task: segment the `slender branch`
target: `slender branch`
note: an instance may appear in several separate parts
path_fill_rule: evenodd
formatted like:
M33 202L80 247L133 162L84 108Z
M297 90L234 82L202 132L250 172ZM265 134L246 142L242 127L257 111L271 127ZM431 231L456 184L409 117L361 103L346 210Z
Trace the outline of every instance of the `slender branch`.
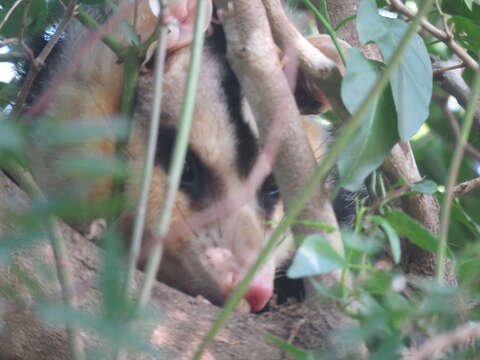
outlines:
M17 37L12 37L14 38L0 38L0 47L2 47L10 45L17 44L19 41Z
M158 225L155 231L155 236L161 240L167 235L175 198L178 188L187 150L189 133L193 116L195 98L198 82L198 78L204 39L204 32L208 2L207 0L199 0L197 3L197 9L192 47L192 50L187 78L187 85L184 97L180 119L180 123L173 151L171 164L168 172L168 176L162 208L159 217ZM149 302L152 288L155 282L159 267L163 250L163 241L158 241L154 246L147 261L144 282L137 307L142 308Z
M445 68L458 63L456 58L446 61L434 58L432 65L434 70L434 79L441 87L445 91L449 94L452 95L463 108L467 108L470 95L470 88L463 78L462 73L459 69L445 72L436 73L435 69L441 68ZM476 109L474 117L477 130L480 131L480 106Z
M340 87L342 76L340 71L334 61L330 59L321 52L301 34L291 23L283 10L280 0L262 0L266 9L273 35L275 40L285 52L293 52L298 59L299 67L326 95L333 109L341 119L348 119L350 115L348 111L341 100L340 91Z
M400 63L402 56L417 28L423 16L427 13L431 6L433 0L425 0L416 14L382 74L369 94L361 104L350 120L342 129L336 141L321 163L312 177L291 204L283 220L274 231L267 243L258 256L256 260L243 279L238 285L234 293L230 296L216 320L199 346L193 358L195 360L199 360L209 344L223 326L229 315L238 304L243 297L247 289L255 274L267 258L270 253L275 249L282 235L295 220L300 213L312 194L317 190L319 185L324 181L340 152L348 143L361 124L361 120L365 114L374 98L384 90L389 81L389 77L392 72ZM241 1L237 0L236 5Z
M41 69L41 67L51 52L73 17L76 4L76 1L72 1L68 7L61 23L58 27L55 33L47 43L40 53L35 59L31 60L29 70L25 79L21 90L18 96L13 110L13 114L18 114L22 109L27 99L34 81Z
M146 216L149 192L153 173L160 121L163 79L167 40L167 24L162 20L160 20L158 30L158 43L155 67L155 71L153 103L152 110L150 114L147 148L141 191L137 207L137 214L135 219L127 266L127 275L124 285L124 298L128 299L130 289L133 283L143 238L144 228ZM160 0L160 19L165 19L168 15L168 7L165 0ZM113 358L119 360L125 359L127 354L123 348L117 348Z
M455 186L453 190L453 194L455 197L459 197L464 195L469 192L480 187L480 177L479 177L461 183L456 185Z
M103 38L109 30L115 27L118 23L131 9L132 3L128 2L120 8L118 12L113 16L110 17L107 22L101 25L98 29L87 36L83 42L78 46L78 50L72 56L62 71L52 79L50 86L40 96L25 114L25 118L30 118L39 114L46 108L58 87L76 71L83 58L84 54L90 50L98 40ZM123 55L124 47L121 52Z
M366 218L375 214L382 206L390 201L402 196L406 195L411 188L408 184L400 187L396 189L391 190L383 196L375 200L375 201L370 207L368 211L366 212L364 217Z
M437 12L440 16L442 23L442 25L447 36L449 43L453 38L452 32L451 32L447 22L447 18L445 14L442 10L439 0L435 0L435 7L437 11Z
M448 71L454 70L461 69L465 68L465 65L462 63L459 64L447 66L443 68L436 68L432 71L434 76L438 74L444 73Z
M480 323L468 323L459 326L452 331L447 333L438 335L422 344L418 349L411 349L410 354L402 358L402 360L420 360L427 359L429 360L443 358L448 348L455 345L459 345L467 343L480 337Z
M70 308L74 308L76 304L74 287L71 273L69 268L70 264L61 230L60 223L56 217L52 216L48 216L47 223L47 228L51 245L54 255L56 268L63 298L63 302ZM17 165L13 165L9 170L24 191L28 194L31 199L35 199L43 201L48 201L43 193L34 180L30 173ZM82 360L86 359L83 346L83 342L81 336L77 327L70 323L66 323L66 328L73 360Z
M15 10L22 1L23 0L17 0L10 8L7 12L5 16L0 24L0 31L2 28L6 23L9 19L14 10Z
M33 0L25 0L25 2L23 14L21 22L20 21L19 33L18 37L20 42L23 43L24 38L25 28L28 16L29 11L32 1Z
M457 139L460 137L460 127L454 114L448 109L448 105L446 101L443 101L440 105L441 108L444 113L451 128ZM468 142L466 142L465 145L465 151L478 161L480 161L480 151L475 147Z
M8 53L0 54L0 62L15 62L19 60L22 60L26 58L26 56L24 53L20 52L6 52Z
M477 105L478 98L480 91L480 68L478 68L476 72L470 101L468 105L461 133L455 151L450 168L450 172L446 188L446 194L444 200L442 209L440 231L438 252L437 253L437 268L436 275L437 281L442 282L445 270L445 261L447 246L447 241L451 207L454 195L454 188L462 160L464 149L468 139L473 122L475 110Z
M335 30L331 25L328 18L321 13L310 0L303 0L305 4L313 13L316 17L321 23L334 43L335 47L339 54L343 64L346 65L346 61L345 57L344 52L339 43Z
M455 41L445 32L439 29L425 19L422 19L421 26L435 37L443 42L464 62L466 66L474 70L479 68L478 62L473 59L463 47L462 47ZM398 12L407 17L411 19L414 16L410 10L399 0L389 0L392 7Z
M135 219L128 263L128 271L125 286L125 292L124 296L127 297L130 287L133 282L142 242L149 191L153 172L160 120L162 93L162 82L166 52L167 26L166 22L160 21L158 37L158 43L155 72L155 76L153 104L149 122L150 126L149 133L143 178L140 196L137 208L137 215ZM168 16L168 8L165 0L160 1L160 10L161 18Z

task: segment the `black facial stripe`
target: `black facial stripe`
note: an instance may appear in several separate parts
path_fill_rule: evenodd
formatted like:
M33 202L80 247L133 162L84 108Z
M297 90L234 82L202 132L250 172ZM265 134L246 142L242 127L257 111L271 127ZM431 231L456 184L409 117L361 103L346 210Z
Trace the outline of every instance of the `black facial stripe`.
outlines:
M213 27L214 31L212 36L208 38L207 43L210 49L223 63L224 72L222 80L222 88L226 101L231 121L234 126L237 152L236 157L237 167L239 171L239 175L246 178L249 174L258 155L259 149L258 142L253 133L250 127L245 121L242 108L242 91L238 80L226 60L226 43L225 36L222 26L214 24ZM277 186L273 175L271 173L257 191L257 197L259 204L265 212L265 218L268 219L273 215L273 210L280 200Z
M190 200L190 205L193 209L198 210L205 208L211 202L220 198L223 192L222 186L220 181L214 170L204 163L198 154L189 146L187 152L184 172L180 186L180 190L187 194ZM160 126L156 152L156 163L162 167L166 173L168 173L177 131L172 126ZM186 181L183 180L186 174Z
M240 176L247 177L250 172L258 154L258 143L250 127L245 121L242 109L242 94L240 85L235 75L230 67L226 63L225 68L225 72L222 81L222 87L224 92L231 121L234 126L237 149L236 160Z

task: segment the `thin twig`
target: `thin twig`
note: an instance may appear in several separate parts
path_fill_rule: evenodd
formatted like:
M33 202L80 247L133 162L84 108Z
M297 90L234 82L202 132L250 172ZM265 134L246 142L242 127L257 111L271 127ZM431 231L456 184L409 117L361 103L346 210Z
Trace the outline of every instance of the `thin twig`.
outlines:
M76 1L72 1L67 9L62 21L55 33L48 42L37 57L30 61L30 65L29 70L25 79L21 90L18 96L12 113L16 114L20 113L26 101L36 77L41 69L40 63L42 66L64 32L73 17L76 4ZM28 51L26 51L27 55Z
M462 75L462 71L459 69L443 72L436 73L435 69L443 68L458 64L458 58L454 57L453 59L445 60L438 59L437 57L433 57L432 66L434 70L434 79L444 91L453 96L464 109L468 106L471 91L469 86L465 81ZM480 131L480 107L477 107L475 112L474 119L477 131Z
M383 196L377 199L376 200L370 207L368 211L369 212L366 212L364 217L366 218L375 214L384 204L388 202L404 195L411 189L409 185L407 184L395 189L391 190Z
M80 43L76 52L70 58L66 67L53 78L50 85L29 109L24 116L27 119L38 115L43 112L48 105L55 92L61 84L69 78L77 70L79 65L83 59L85 53L86 53L96 44L99 39L102 39L107 46L118 55L117 51L122 54L125 50L125 47L117 43L120 47L116 49L111 47L109 43L106 42L106 35L109 30L115 27L118 23L131 9L132 3L128 2L121 7L117 13L109 18L107 22L99 26L94 20L89 17L97 27L96 30L87 36L84 41Z
M454 196L454 188L462 160L465 146L472 127L478 96L480 92L480 67L476 72L471 94L471 98L467 108L465 118L461 132L455 151L450 168L449 176L446 188L446 192L443 204L441 217L439 241L437 256L437 266L436 277L438 282L442 282L443 280L445 269L445 261L447 246L447 241L450 218L451 207Z
M437 10L437 11L440 16L444 30L450 42L453 38L452 32L451 32L447 22L447 18L444 12L442 11L441 6L439 2L439 0L435 0L435 6Z
M166 52L167 29L167 25L162 19L168 15L168 7L166 1L162 0L160 3L160 24L158 36L158 43L155 72L154 92L152 109L150 117L150 125L143 179L140 196L137 208L137 213L134 224L129 256L128 263L128 270L125 285L125 292L124 296L128 298L128 292L133 281L142 242L148 200L148 196L153 172L160 120L162 93L162 82Z
M454 114L448 109L448 105L446 101L443 101L440 105L441 108L444 113L451 128L457 139L460 137L460 127ZM465 151L478 161L480 161L480 151L475 147L468 142L466 142L465 145Z
M2 28L6 23L9 19L11 15L16 8L22 1L23 0L17 0L11 7L7 12L5 16L0 24L0 31Z
M173 151L171 165L169 169L167 183L161 211L159 217L158 225L155 231L155 236L159 239L163 239L168 232L173 205L178 188L188 145L188 141L194 107L196 91L198 83L198 78L204 39L204 32L208 2L207 0L199 0L196 5L196 14L192 50L187 78L187 85L184 97L180 119L180 123ZM153 248L147 261L144 281L140 296L137 307L142 308L148 303L155 280L159 269L163 247L163 243L159 240Z
M441 358L445 355L445 351L451 346L464 344L480 337L480 323L468 323L459 326L452 331L447 333L438 335L422 344L418 349L411 349L409 355L405 356L402 360L419 360L428 359L428 360Z
M63 301L67 307L72 308L76 306L75 294L72 275L69 268L70 264L61 230L60 223L57 218L53 216L49 216L47 220L47 228L51 245L54 255L56 268L62 294ZM48 201L43 193L34 180L32 176L29 172L17 165L10 168L11 173L24 191L29 195L31 199L35 199L43 201ZM82 360L86 359L84 351L83 342L77 326L70 323L65 323L73 360Z
M303 0L306 6L312 11L315 16L321 23L334 43L335 47L338 52L343 64L346 65L346 60L344 52L338 41L336 33L334 29L331 25L329 19L320 12L310 0Z
M465 65L462 63L454 65L453 65L441 68L437 68L433 69L433 75L435 75L447 72L448 71L454 70L461 69L465 68Z
M25 54L21 52L15 52L11 51L13 52L3 53L5 54L0 54L0 62L16 62L16 61L25 59Z
M478 69L479 65L477 61L468 54L467 51L451 38L449 37L447 33L439 29L425 19L422 19L421 26L435 37L443 42L464 62L466 66L474 70ZM411 19L415 15L399 0L389 0L392 7L398 12L402 14Z
M453 190L453 195L456 197L460 197L473 190L480 187L480 177L478 177L461 183L456 185L455 186Z
M2 47L10 45L17 44L19 41L17 37L12 37L14 38L4 38L0 39L0 47Z
M30 7L31 6L32 0L25 0L24 10L23 12L22 21L21 19L18 37L20 42L23 43L24 39L25 28Z

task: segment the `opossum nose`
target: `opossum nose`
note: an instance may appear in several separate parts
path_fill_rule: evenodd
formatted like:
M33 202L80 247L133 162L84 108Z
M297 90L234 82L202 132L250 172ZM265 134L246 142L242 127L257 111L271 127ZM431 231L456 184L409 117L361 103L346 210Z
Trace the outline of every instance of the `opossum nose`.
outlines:
M245 298L249 304L252 312L256 312L262 310L269 301L273 295L273 288L255 284L252 284L246 293Z

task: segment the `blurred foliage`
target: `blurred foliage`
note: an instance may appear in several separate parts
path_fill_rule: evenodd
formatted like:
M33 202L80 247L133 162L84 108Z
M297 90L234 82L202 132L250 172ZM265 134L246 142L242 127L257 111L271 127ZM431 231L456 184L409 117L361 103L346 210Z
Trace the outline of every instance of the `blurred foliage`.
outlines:
M353 228L341 229L346 251L345 257L339 256L319 234L305 238L288 272L291 277L311 276L336 270L343 272L342 281L337 288L324 288L320 283L313 284L323 299L335 300L350 315L358 319L358 327L338 330L337 341L355 346L366 342L371 352L371 359L398 359L401 353L419 340L452 330L456 326L467 321L480 321L480 282L477 274L480 264L480 190L475 190L457 199L453 204L449 237L450 256L455 260L459 287L448 287L426 279L414 280L415 293L405 291L409 281L401 266L403 248L401 236L407 237L420 248L430 251L437 249L437 239L407 214L403 213L385 198L374 214L369 214L371 204L358 196L355 200L357 217ZM397 141L410 139L420 171L428 180L411 186L403 196L416 192L436 195L440 200L444 197L442 185L446 183L456 138L446 118L441 102L448 100L452 104L451 97L431 82L430 53L449 59L454 55L445 45L429 35L422 33L423 38L416 36L409 48L402 66L391 78L391 86L377 99L362 123L362 128L341 155L339 165L341 184L352 189L358 189L368 177L376 182L376 196L381 198L389 191L400 189L404 184L394 184L386 187L375 171ZM8 264L15 250L42 241L47 236L44 225L49 216L58 215L73 223L101 215L115 218L126 203L122 195L99 199L97 203L86 204L82 199L94 180L103 177L123 181L129 176L125 163L117 158L71 154L55 164L53 171L78 178L78 184L50 192L48 201L36 200L22 212L13 211L7 215L8 222L22 231L0 237L0 263ZM111 348L121 345L150 354L154 352L135 330L134 324L145 321L150 314L134 312L134 304L123 298L124 274L120 235L111 229L104 242L103 270L98 283L103 297L100 314L86 314L60 305L47 299L33 277L12 265L12 270L36 300L39 313L47 320L61 323L72 322L94 331L107 341ZM9 116L23 80L19 75L0 84L0 167L8 172L14 163L28 167L30 157L26 148L26 138L36 136L53 154L64 148L107 137L124 141L128 134L126 124L117 121L118 127L106 129L87 121L66 128L59 119L38 118L27 125L21 120ZM58 0L33 0L28 13L24 15L25 1L21 2L0 29L0 42L17 37L23 23L25 43L30 44L39 38L48 39L63 15L63 7ZM377 43L386 59L390 58L407 26L405 19L387 19L377 14L377 6L386 6L385 1L364 0L357 16L361 41ZM480 3L475 0L439 0L447 22L452 27L454 38L475 58L480 50ZM341 96L351 111L355 110L383 69L384 64L367 60L358 50L351 50ZM339 356L333 348L319 355L306 351L269 335L266 341L272 341L296 359L335 359ZM461 166L458 183L480 176L480 163L466 152ZM445 354L448 359L474 358L473 349L457 349ZM20 44L10 43L0 48L0 54L25 53ZM1 0L0 11L1 24L15 0ZM15 290L0 280L0 294L16 299ZM476 125L469 139L473 146L480 147L480 125ZM450 104L449 109L461 126L465 110ZM432 9L428 19L440 29L443 25L440 13ZM56 282L55 276L42 264L38 264L39 275ZM102 6L106 0L82 0L79 5ZM290 0L297 11L305 11L302 0ZM102 349L91 349L92 358L103 358ZM465 81L471 83L472 71L464 71ZM457 308L464 301L471 305L467 310ZM423 1L407 1L412 9ZM306 226L325 227L321 224L304 222ZM347 272L350 276L350 286L346 285Z

